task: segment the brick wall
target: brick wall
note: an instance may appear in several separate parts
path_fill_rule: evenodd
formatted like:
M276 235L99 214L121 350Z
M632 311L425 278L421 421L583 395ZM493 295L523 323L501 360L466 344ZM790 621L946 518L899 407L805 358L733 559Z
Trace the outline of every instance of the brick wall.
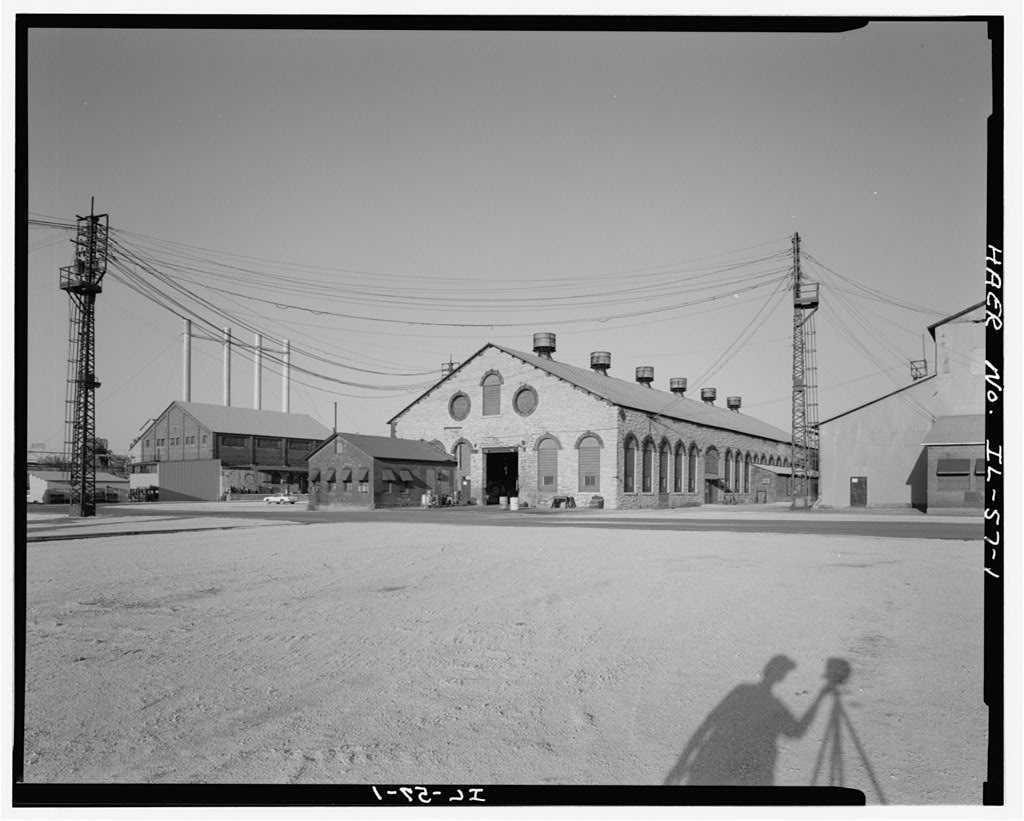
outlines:
M199 424L196 419L177 406L171 406L154 424L141 441L140 462L161 461L175 461L209 459L213 457L213 437L210 431ZM163 445L156 445L162 439Z
M973 508L980 509L984 507L984 473L977 473L976 468L984 469L985 450L983 445L950 445L927 447L927 475L928 493L927 510L932 511L938 508ZM938 476L938 461L950 459L968 460L967 474Z

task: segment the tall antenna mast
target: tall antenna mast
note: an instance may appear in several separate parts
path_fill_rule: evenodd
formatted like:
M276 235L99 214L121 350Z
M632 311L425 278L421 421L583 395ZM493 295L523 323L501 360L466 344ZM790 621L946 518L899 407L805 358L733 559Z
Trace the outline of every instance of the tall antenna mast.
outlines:
M73 517L95 516L95 458L96 454L95 427L95 391L100 385L95 376L95 299L102 290L101 284L107 265L109 215L95 213L92 199L89 216L78 216L74 258L71 265L60 269L59 288L67 292L70 300L68 376L65 447L70 465L71 501L69 515Z
M817 499L819 442L817 412L816 363L816 342L813 317L819 305L819 283L804 280L800 264L800 236L796 233L792 237L793 257L793 301L794 307L793 330L792 417L791 467L792 473L792 507L808 508Z

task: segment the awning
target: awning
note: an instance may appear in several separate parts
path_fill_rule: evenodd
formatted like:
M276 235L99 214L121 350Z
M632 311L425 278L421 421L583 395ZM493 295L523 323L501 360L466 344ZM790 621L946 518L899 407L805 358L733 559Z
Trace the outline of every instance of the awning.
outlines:
M318 469L314 469L309 475L308 482L316 482L320 481L321 471Z
M396 482L398 481L393 471L389 468L384 468L382 472L382 477L383 481L392 482Z
M413 482L413 477L410 471L406 469L399 469L399 475L402 481L408 483Z
M340 481L344 483L352 481L352 468L343 468L341 472Z
M330 468L326 473L324 477L324 481L328 483L332 483L336 481L336 472L334 468Z
M936 475L969 475L971 468L971 460L966 458L953 458L949 459L939 459L937 463Z
M357 474L357 481L362 482L367 482L369 478L369 469L365 467L358 469Z

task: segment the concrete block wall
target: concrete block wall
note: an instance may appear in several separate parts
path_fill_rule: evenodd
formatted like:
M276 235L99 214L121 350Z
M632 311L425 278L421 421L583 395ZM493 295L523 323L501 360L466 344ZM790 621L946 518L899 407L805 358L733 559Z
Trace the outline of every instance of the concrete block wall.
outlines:
M531 506L549 506L554 495L572 495L578 506L587 506L594 495L603 496L606 507L613 507L617 471L616 440L618 429L617 407L497 349L489 348L455 373L395 420L395 436L411 439L440 440L447 452L454 454L456 443L465 440L472 445L470 472L473 495L479 504L485 501L485 451L489 448L515 447L518 452L519 497ZM598 491L580 491L577 441L586 431L596 434L603 443ZM559 442L556 492L543 492L538 489L536 445L543 435L551 435ZM500 412L496 415L482 415L482 379L489 371L497 371L502 377ZM531 415L522 416L513 408L513 396L523 386L531 386L537 393L537 406ZM470 412L464 420L454 420L449 413L449 401L459 390L470 398Z

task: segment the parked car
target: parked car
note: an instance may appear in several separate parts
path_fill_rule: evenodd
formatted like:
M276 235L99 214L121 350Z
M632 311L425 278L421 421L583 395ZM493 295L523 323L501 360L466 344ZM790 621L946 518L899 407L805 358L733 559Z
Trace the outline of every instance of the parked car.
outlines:
M295 504L296 498L286 493L281 494L277 494L264 497L264 502L268 504Z

